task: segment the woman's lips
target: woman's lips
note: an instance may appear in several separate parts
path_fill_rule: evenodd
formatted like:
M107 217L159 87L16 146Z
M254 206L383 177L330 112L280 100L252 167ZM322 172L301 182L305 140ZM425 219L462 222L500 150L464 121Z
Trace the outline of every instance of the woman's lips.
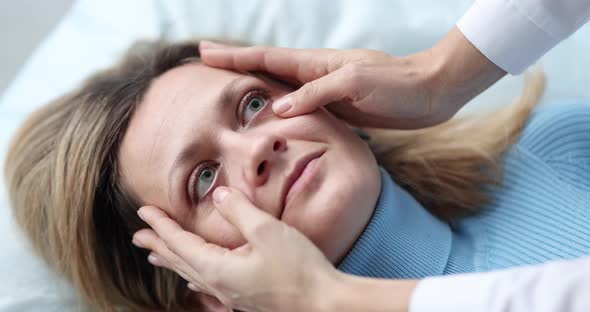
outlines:
M283 210L281 214L281 218L291 201L307 187L316 175L319 168L318 164L323 153L322 153L311 159L306 165L301 172L301 173L293 183L289 189L284 200L285 204Z

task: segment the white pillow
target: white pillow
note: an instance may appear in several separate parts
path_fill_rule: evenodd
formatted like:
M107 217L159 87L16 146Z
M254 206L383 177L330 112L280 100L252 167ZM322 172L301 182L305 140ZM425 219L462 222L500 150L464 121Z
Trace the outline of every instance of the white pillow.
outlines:
M212 1L200 0L130 0L126 1L110 0L79 0L57 27L31 56L0 100L0 162L5 156L8 139L26 114L56 96L72 88L83 78L97 69L112 64L134 40L164 36L173 39L184 39L188 37L234 39L255 43L304 48L318 47L379 49L397 55L409 54L429 47L450 30L472 1L409 0L401 1L377 0L366 1L346 0L331 1L303 0L255 0L245 1L223 0ZM0 311L77 311L75 296L69 287L63 285L31 252L12 221L2 180L0 186L0 236L3 242L0 246ZM542 61L549 78L548 98L579 97L590 98L590 72L590 58L585 57L590 49L590 28L586 27L549 53ZM522 77L507 77L468 105L468 110L506 103L519 94Z
M37 108L49 100L72 88L83 78L97 69L111 64L130 43L138 38L153 38L158 36L161 28L160 21L154 3L140 0L112 1L79 1L73 6L60 23L41 44L27 61L0 100L0 162L4 163L9 138L28 112ZM77 299L70 287L51 272L41 260L32 253L31 249L12 219L2 177L0 181L0 256L0 311L80 311Z

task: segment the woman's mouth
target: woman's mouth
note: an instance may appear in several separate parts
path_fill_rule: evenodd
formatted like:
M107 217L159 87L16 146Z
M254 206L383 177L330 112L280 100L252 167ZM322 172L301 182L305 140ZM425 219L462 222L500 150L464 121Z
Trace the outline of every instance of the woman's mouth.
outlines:
M324 153L324 151L316 153L313 153L303 158L297 162L291 174L287 179L285 186L283 205L283 209L280 218L281 220L288 206L303 190L305 190L316 175L319 168L318 165L321 157Z

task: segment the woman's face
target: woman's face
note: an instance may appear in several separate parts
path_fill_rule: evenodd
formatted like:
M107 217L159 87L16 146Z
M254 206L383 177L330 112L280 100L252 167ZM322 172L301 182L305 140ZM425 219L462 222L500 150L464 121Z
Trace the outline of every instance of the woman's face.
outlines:
M287 87L267 79L208 67L199 63L192 63L172 69L154 80L131 120L121 146L119 158L124 186L145 204L154 205L164 210L185 229L200 235L207 241L233 249L245 243L238 230L219 214L212 201L213 189L220 185L231 186L243 192L255 206L299 230L312 240L332 262L337 262L349 251L371 217L380 191L381 181L376 161L367 144L351 131L349 127L322 108L306 115L290 118L281 118L273 113L271 106L272 102L290 91ZM304 175L298 174L304 168Z

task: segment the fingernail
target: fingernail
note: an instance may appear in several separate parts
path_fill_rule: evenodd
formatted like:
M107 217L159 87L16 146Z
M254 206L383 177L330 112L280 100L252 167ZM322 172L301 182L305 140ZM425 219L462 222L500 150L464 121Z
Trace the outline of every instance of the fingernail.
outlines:
M148 256L148 262L156 266L162 266L162 264L157 256L151 253Z
M213 194L213 198L216 203L221 203L224 199L229 193L229 189L225 187L221 186L216 188Z
M277 114L281 114L287 112L292 106L290 97L286 96L276 101L272 104L272 108L276 115Z

